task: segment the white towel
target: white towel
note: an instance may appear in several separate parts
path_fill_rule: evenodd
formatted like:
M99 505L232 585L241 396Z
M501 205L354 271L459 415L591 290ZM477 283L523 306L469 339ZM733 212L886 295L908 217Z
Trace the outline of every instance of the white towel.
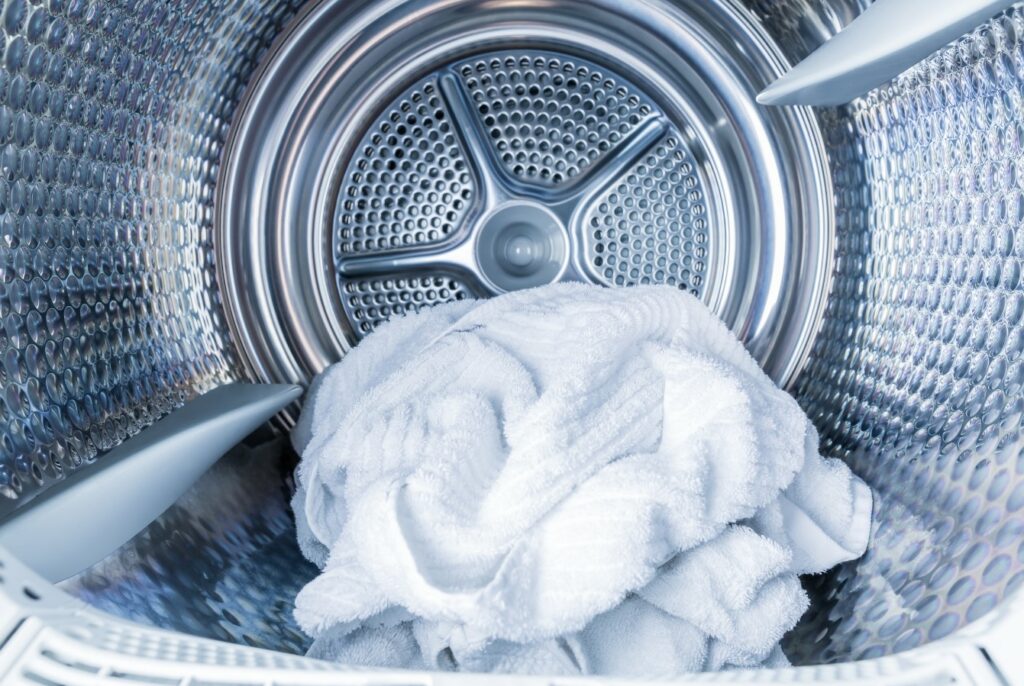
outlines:
M608 289L578 285L556 285L482 301L442 306L387 323L315 382L293 440L302 454L294 506L302 550L324 570L296 599L296 618L316 640L314 654L357 664L516 672L652 676L731 666L780 664L779 637L796 623L807 602L795 573L817 572L864 552L870 519L870 491L842 464L817 455L817 435L795 401L772 383L728 329L693 297L668 287Z

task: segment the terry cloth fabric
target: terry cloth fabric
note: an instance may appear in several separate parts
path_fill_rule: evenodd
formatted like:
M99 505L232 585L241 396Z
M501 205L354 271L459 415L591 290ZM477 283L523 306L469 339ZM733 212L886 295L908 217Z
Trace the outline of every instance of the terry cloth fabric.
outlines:
M356 665L525 673L660 676L730 667L785 664L778 642L808 605L796 574L818 572L863 554L870 526L871 491L840 462L820 457L815 430L795 401L772 382L729 330L694 297L667 286L614 289L564 284L428 309L382 326L313 383L293 439L302 456L293 504L302 551L324 570L296 598L297 621L316 641L310 654Z

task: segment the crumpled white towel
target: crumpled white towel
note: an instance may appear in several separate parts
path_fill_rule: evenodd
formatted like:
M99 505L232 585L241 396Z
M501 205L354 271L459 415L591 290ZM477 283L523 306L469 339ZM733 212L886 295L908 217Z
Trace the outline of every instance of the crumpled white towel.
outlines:
M668 287L609 289L579 285L556 285L486 300L442 306L386 323L315 381L293 439L302 456L294 502L301 550L324 570L296 599L296 618L316 640L310 654L353 664L508 672L656 676L727 667L785 664L777 642L796 622L808 603L795 574L823 570L864 552L870 524L871 493L841 462L820 458L814 429L793 399L775 386L726 327L694 297Z

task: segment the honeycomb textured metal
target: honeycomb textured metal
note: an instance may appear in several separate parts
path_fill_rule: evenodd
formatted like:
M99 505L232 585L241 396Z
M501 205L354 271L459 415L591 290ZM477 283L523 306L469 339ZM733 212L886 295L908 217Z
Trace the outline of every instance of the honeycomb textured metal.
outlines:
M346 308L362 334L368 334L377 326L393 316L399 316L441 303L470 298L474 295L465 284L454 277L434 275L409 275L392 278L364 279L348 281L344 286Z
M788 644L795 661L860 659L903 650L943 637L992 609L1024 581L1024 463L1021 428L1024 411L1024 288L1021 279L1024 243L1024 13L1016 9L998 17L851 108L848 113L832 113L827 118L837 203L838 253L834 289L812 359L797 389L800 399L820 428L824 450L844 458L878 493L871 547L864 558L812 582L818 603Z
M696 171L696 164L692 156L676 137L668 136L599 199L585 218L588 233L587 258L604 285L617 286L656 283L680 287L700 297L706 276L709 237L705 192Z
M111 2L6 0L0 15L0 384L0 486L5 508L84 465L198 392L236 377L236 364L219 307L214 280L211 235L214 179L223 138L237 100L258 55L298 3L220 0L171 3L137 0Z
M648 99L632 86L586 62L559 55L523 54L485 57L464 63L457 68L507 171L525 182L545 186L557 186L579 175L610 150L654 110Z
M431 78L405 91L386 111L360 144L358 156L349 163L337 205L335 250L339 259L351 254L364 254L435 243L446 239L464 218L473 196L473 188L468 169L445 107L439 96L435 79Z
M287 476L291 463L281 461L281 446L271 442L254 451L240 447L220 461L180 501L115 554L62 585L64 589L98 609L145 624L183 632L182 640L171 643L162 638L151 649L168 658L233 663L233 655L246 655L225 645L217 655L194 655L189 652L197 636L302 655L312 641L301 632L291 615L294 596L318 572L299 552L288 499ZM144 650L150 642L139 645L135 631L109 634L103 641L106 648L118 650Z

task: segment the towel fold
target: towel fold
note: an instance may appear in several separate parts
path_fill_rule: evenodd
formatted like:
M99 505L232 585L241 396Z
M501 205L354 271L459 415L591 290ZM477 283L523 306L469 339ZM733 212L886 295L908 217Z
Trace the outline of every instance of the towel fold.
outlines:
M818 572L864 552L870 520L871 493L843 464L817 455L817 435L794 400L775 386L726 327L693 297L668 287L604 289L579 285L556 285L482 301L441 306L387 323L316 380L292 439L302 456L293 503L301 549L324 570L296 599L296 619L316 640L311 654L354 664L522 673L660 676L710 669L785 662L777 643L807 607L796 573Z

